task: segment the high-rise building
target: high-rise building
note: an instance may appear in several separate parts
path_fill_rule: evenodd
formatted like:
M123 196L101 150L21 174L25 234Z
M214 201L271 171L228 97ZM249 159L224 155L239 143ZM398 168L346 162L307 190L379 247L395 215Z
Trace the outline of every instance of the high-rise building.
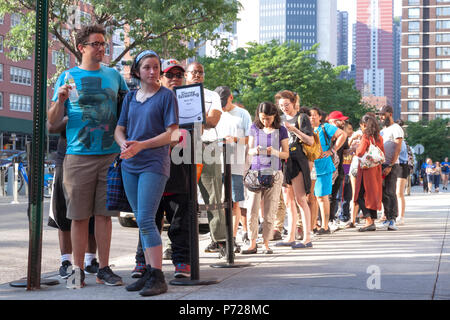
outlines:
M276 40L282 43L289 41L293 41L302 44L303 49L309 49L316 43L320 44L317 55L317 59L327 61L335 65L337 64L336 54L337 20L337 4L336 0L260 0L259 11L259 43L265 43Z
M348 65L348 48L349 50L348 41L348 22L349 24L348 17L348 12L344 11L338 11L337 16L337 65Z
M421 120L429 121L438 118L450 118L450 0L403 0L402 19L402 55L401 78L401 93L402 119L415 122Z
M394 50L393 61L394 59L394 83L393 102L394 116L394 120L400 119L401 109L401 18L397 16L394 20L393 30Z
M356 86L361 92L363 97L373 96L378 97L382 97L386 96L388 104L392 105L393 101L393 4L393 0L357 0L356 50Z

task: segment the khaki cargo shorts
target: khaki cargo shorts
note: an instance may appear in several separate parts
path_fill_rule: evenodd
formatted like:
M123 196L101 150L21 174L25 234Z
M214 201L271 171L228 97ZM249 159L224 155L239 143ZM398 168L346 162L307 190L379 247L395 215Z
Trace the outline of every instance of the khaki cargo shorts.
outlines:
M67 218L73 220L84 220L96 215L103 216L118 216L120 212L107 210L106 205L107 183L107 172L109 167L114 160L117 154L110 154L106 155L66 155L63 164L63 179L64 191L67 207Z

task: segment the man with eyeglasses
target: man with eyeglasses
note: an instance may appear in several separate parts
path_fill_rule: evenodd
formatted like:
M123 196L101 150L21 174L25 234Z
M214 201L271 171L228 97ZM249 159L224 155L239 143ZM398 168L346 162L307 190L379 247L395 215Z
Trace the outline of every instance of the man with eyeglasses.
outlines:
M206 121L201 139L203 144L203 155L202 159L203 167L199 183L199 188L205 204L220 204L222 197L222 169L220 155L217 148L218 136L216 129L215 129L221 118L222 112L222 106L220 96L215 92L208 89L204 88L204 93ZM225 257L226 251L225 247L226 237L226 226L224 209L208 210L208 217L210 229L210 235L212 239L212 243L206 247L205 252L219 252L219 258ZM198 62L194 62L188 65L185 75L187 85L198 83L203 83L205 74L203 65Z
M106 178L108 168L120 151L119 147L114 140L114 132L118 118L117 109L117 99L119 90L128 91L127 84L117 70L101 65L105 52L105 29L99 25L83 26L76 36L76 47L83 58L80 65L64 72L60 75L56 84L51 106L48 111L48 121L50 125L56 126L62 122L66 110L68 118L66 129L67 141L67 150L63 166L63 183L67 206L67 218L71 219L71 235L75 273L81 286L84 287L84 261L88 238L89 220L91 216L95 216L95 236L98 246L99 268L95 282L112 286L123 285L122 278L113 273L109 266L109 259L112 230L111 216L118 216L119 212L106 210ZM69 277L67 287L73 287L74 277ZM78 94L73 95L71 90L77 90Z

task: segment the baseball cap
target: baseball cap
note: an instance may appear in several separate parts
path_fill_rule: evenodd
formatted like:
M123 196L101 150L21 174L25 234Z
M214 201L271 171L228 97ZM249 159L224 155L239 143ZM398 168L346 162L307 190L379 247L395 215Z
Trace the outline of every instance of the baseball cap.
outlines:
M340 120L344 121L349 119L350 118L345 116L339 111L334 111L330 113L328 117L329 120Z
M162 72L167 72L173 68L176 67L180 68L184 73L185 71L184 67L180 64L180 62L175 59L166 59L168 60L164 60L164 61L162 64L162 69L161 67Z
M230 95L231 95L231 91L229 87L225 86L218 86L214 91L219 94L221 100L222 108L227 104L227 101Z
M390 113L392 113L393 115L394 112L392 107L388 105L383 106L377 113L379 114Z

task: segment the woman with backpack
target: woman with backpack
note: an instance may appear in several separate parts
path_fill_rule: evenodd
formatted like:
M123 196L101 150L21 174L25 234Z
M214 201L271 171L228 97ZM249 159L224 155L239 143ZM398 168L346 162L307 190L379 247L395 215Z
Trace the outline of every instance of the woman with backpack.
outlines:
M303 144L314 145L313 130L309 118L307 114L299 111L299 96L291 91L285 90L275 94L275 100L283 113L282 119L286 128L289 133L289 157L285 165L283 193L287 208L290 213L290 220L289 237L287 241L278 242L276 246L290 246L294 249L312 247L310 230L311 222L311 214L307 200L307 196L310 192L311 186L311 179L308 159L305 154L302 147ZM295 241L297 218L297 204L300 208L303 230L303 241L297 244Z

